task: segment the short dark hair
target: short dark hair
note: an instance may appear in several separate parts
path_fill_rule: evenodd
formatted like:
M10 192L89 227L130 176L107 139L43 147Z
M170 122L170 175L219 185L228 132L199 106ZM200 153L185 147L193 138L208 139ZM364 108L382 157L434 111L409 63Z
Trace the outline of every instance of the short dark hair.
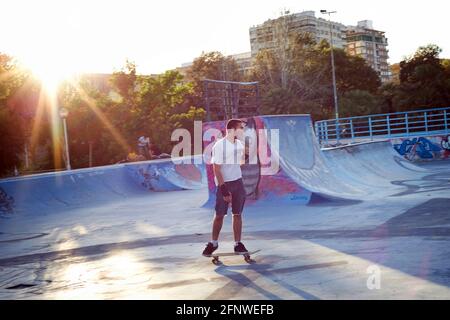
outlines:
M245 121L238 119L231 119L227 121L226 128L228 130L232 129L236 129L239 124L244 123L245 123Z

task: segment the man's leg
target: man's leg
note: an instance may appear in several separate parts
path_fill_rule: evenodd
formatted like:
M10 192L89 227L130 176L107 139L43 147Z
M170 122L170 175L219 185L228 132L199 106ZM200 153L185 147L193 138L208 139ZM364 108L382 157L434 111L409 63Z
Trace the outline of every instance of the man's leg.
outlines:
M219 236L223 223L224 215L220 215L216 214L213 221L212 236L212 240L214 241L218 241Z
M212 236L211 241L208 242L203 252L203 256L210 257L214 251L218 250L218 240L219 236L223 223L224 215L221 215L216 212L213 222L212 232Z
M212 232L211 239L206 246L205 250L203 252L203 256L210 257L214 251L218 249L218 241L219 235L223 225L223 219L227 213L228 205L223 198L223 197L218 187L216 193L216 198L215 215L213 221Z
M235 241L235 245L234 249L235 253L244 253L248 251L242 243L241 241L242 231L242 215L244 207L246 195L245 189L242 180L242 178L234 183L234 187L232 193L232 197L233 227L234 237Z
M241 242L242 228L242 215L240 214L234 214L233 212L233 220L232 222L233 226L234 238L235 242Z

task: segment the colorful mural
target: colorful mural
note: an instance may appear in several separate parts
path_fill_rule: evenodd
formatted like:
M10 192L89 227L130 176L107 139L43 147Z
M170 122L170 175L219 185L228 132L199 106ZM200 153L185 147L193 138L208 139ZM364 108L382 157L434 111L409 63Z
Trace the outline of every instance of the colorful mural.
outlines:
M207 179L204 173L204 164L192 164L188 163L178 164L173 163L172 160L163 160L165 161L150 162L146 162L142 164L136 163L126 167L131 175L140 185L149 190L154 191L173 191L189 189L200 189L205 187L207 183Z
M450 151L450 144L449 140L450 136L445 137L447 138L441 140L441 145L442 149L446 151Z
M450 157L450 147L449 138L450 136L446 135L446 136L417 137L411 138L405 138L391 139L394 149L401 155L407 159L414 161L415 160L425 160L446 159Z
M249 154L256 155L257 159L252 159L242 166L243 179L247 194L247 203L254 203L258 201L276 198L279 200L286 200L287 202L308 203L310 196L310 192L305 190L286 175L280 167L277 172L270 175L261 175L261 168L270 167L271 163L259 160L259 148L267 148L267 152L262 153L270 158L271 152L267 142L267 138L264 134L260 134L259 130L266 129L263 121L260 117L244 118L247 123L245 134L246 141L249 145L258 148ZM225 132L225 121L216 121L203 124L203 146L206 154L204 158L210 160L210 149L216 139L221 138ZM214 204L215 200L216 185L215 185L212 165L207 164L206 168L208 179L209 199L205 206L210 206ZM210 134L204 134L210 129L216 129L221 132L219 136L214 137ZM253 144L249 143L250 139L255 139L257 143Z

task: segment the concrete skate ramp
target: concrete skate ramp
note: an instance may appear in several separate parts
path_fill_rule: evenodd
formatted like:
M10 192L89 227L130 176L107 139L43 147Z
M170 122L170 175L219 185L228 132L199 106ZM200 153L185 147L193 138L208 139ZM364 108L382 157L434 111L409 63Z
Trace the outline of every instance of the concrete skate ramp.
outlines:
M153 192L170 191L189 189L198 189L206 186L206 177L204 166L190 163L175 164L169 159L152 161L124 164L54 173L50 173L17 178L6 179L0 180L0 213L31 213L35 214L74 208L89 207L133 197L148 196Z
M397 193L405 188L392 182L419 178L429 172L414 165L396 155L389 142L375 142L321 150L314 134L310 115L287 115L254 117L255 129L279 129L279 148L270 145L270 152L278 155L280 164L278 172L255 179L252 175L246 175L256 182L255 189L257 196L253 199L249 196L248 200L258 202L265 200L278 203L307 204L310 200L312 194L319 194L325 197L361 200L386 197ZM173 163L171 159L132 163L46 174L0 180L0 213L15 213L23 212L36 214L82 207L92 207L110 202L136 197L150 196L154 192L174 191L205 188L209 185L209 204L214 204L215 188L211 168L206 169L199 156L191 158L178 158L186 161ZM265 139L262 144L266 145L271 139Z
M204 166L202 163L202 155L198 156L179 158L173 161L169 159L144 162L126 165L127 169L136 182L145 187L146 189L154 191L167 191L190 190L205 188L207 185L207 180Z
M309 115L288 115L284 116L262 116L266 129L278 129L280 138L278 152L271 145L271 152L278 154L281 168L291 179L309 191L326 197L350 199L366 199L382 197L398 192L399 187L392 184L391 181L410 179L426 173L426 171L415 166L396 156L388 142L373 143L330 149L322 151L314 134L311 120Z
M337 177L342 180L347 181L353 185L358 185L360 189L369 192L379 191L385 193L386 188L393 189L392 181L407 180L417 176L428 172L428 171L415 165L396 154L389 141L379 141L375 142L364 143L334 148L322 149L326 161Z

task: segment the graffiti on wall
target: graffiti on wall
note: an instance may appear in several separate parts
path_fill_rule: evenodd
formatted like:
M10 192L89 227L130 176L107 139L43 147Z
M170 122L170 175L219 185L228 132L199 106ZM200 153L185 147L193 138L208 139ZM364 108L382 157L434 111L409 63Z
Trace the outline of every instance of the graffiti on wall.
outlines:
M443 151L442 158L445 159L450 158L450 136L446 136L445 139L443 136L441 142L441 147Z
M170 160L162 162L131 165L127 166L129 172L136 181L147 190L156 191L171 191L200 189L206 186L206 177L203 173L205 167L201 164L175 164Z
M443 144L443 137L441 141L441 145L433 142L428 138L422 137L417 138L407 139L401 140L401 143L393 144L395 150L401 155L408 159L412 160L416 158L423 159L434 159L443 157L442 153L444 149L445 141ZM440 137L434 137L437 138L442 138Z
M241 166L244 185L247 194L247 203L253 204L256 201L276 199L280 201L292 202L304 204L308 202L311 196L311 193L299 185L288 176L279 165L277 160L274 167L273 162L276 157L272 157L272 152L267 140L267 133L259 134L259 130L263 129L267 130L262 118L257 117L246 118L247 125L244 131L245 140L248 144L250 149L255 148L257 150L249 150L250 158L246 160L246 164ZM204 150L224 135L225 125L224 121L203 123L203 144ZM206 165L208 178L209 198L206 207L214 205L216 189L212 165ZM216 129L223 134L218 137L213 137L206 133L210 129ZM265 152L260 153L261 148L268 148ZM289 121L288 126L293 126L296 124ZM256 163L251 158L253 154L256 158ZM250 143L253 139L254 144ZM263 159L269 160L268 162ZM265 172L263 170L267 168Z
M446 136L448 137L442 139L441 142L441 146L443 150L450 151L450 141L449 143L450 136Z

